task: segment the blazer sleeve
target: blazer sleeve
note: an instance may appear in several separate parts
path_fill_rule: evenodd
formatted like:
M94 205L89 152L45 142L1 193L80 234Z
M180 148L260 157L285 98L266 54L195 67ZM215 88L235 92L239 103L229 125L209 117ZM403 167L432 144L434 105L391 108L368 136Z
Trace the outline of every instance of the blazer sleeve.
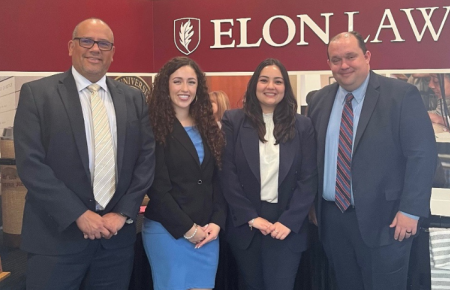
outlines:
M318 174L317 169L316 140L313 126L310 119L304 118L301 126L298 118L296 124L300 140L300 146L299 150L301 153L299 166L296 170L297 174L297 183L289 203L289 207L281 214L278 221L297 234L300 230L313 202L317 192Z
M217 224L221 229L225 229L226 219L227 207L220 185L218 175L218 169L216 168L214 173L213 182L213 211L210 222L213 223Z
M165 154L164 145L157 143L156 146L156 168L154 181L148 193L150 199L149 204L152 207L146 210L154 210L157 214L158 220L173 237L177 239L182 237L194 224L193 220L182 210L170 192L172 189L172 184L170 179L169 172L165 159Z
M403 190L400 202L399 210L406 213L418 216L425 217L429 216L429 205L430 201L432 184L435 172L437 159L437 148L434 133L431 122L425 109L418 90L414 86L410 86L403 97L400 115L400 137L402 150L406 163L405 178L403 184Z
M234 110L230 111L226 111L222 119L222 129L225 133L226 141L225 149L222 157L223 163L223 167L219 175L220 183L223 193L233 216L232 221L234 226L237 227L245 224L254 218L258 217L257 211L249 199L245 195L239 179L235 161L235 152L236 140L235 136L239 135L239 130L243 120L244 116L237 116L238 110Z
M132 178L129 186L126 192L119 201L112 211L124 214L133 219L136 217L143 199L148 190L152 184L155 172L155 139L151 128L148 110L143 94L141 92L135 99L135 105L139 115L140 137L140 153L133 169Z
M14 139L17 169L22 182L28 190L27 196L27 200L40 205L45 213L49 215L57 224L58 231L63 231L88 209L78 196L64 184L64 182L57 178L52 168L46 164L46 152L43 143L43 132L44 120L36 100L40 94L35 95L37 88L33 88L28 84L24 84L21 89L19 102L14 123Z

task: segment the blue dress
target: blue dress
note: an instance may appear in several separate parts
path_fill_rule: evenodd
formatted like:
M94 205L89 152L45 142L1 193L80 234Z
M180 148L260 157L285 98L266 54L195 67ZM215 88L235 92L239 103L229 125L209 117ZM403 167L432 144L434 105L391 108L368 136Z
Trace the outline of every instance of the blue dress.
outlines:
M219 244L219 239L214 240L206 244L199 249L195 249L195 245L184 238L175 239L164 227L161 223L145 218L144 220L142 234L144 247L151 266L153 282L155 290L184 290L194 288L214 288L215 278L218 264ZM203 160L204 152L202 140L199 131L194 127L184 127L195 147L201 164Z

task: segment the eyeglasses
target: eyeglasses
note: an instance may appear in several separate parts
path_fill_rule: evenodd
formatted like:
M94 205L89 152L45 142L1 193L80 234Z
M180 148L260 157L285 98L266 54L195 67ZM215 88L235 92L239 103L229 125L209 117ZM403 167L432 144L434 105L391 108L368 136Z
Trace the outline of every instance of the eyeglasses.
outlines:
M103 40L99 41L94 41L93 39L87 38L83 38L75 37L77 38L73 38L73 40L78 40L81 47L89 49L93 47L95 43L96 44L97 44L99 49L103 51L110 51L113 47L113 43L106 41Z

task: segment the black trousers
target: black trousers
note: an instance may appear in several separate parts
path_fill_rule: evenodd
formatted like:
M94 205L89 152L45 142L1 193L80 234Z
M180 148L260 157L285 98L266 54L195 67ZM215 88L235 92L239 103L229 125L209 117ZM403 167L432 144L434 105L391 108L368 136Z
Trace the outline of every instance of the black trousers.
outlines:
M133 245L125 248L113 249L109 250L103 248L99 240L92 240L86 249L79 253L68 255L59 255L55 256L32 254L28 255L26 279L26 286L27 290L76 290L80 289L87 290L124 290L128 289L129 282L133 265Z
M322 236L323 244L329 260L335 270L337 283L340 290L407 290L407 281L409 258L413 238L406 239L401 242L397 241L385 246L370 248L363 241L358 227L358 223L355 210L351 208L343 213L339 209L334 203L322 200Z
M241 249L231 245L231 249L247 289L250 290L289 290L293 289L297 272L300 262L302 253L292 251L283 241L272 238L270 235L264 236L258 229L252 229L257 231L250 245L247 249ZM278 217L277 211L278 205L264 202L261 211L261 216L274 224L277 221Z

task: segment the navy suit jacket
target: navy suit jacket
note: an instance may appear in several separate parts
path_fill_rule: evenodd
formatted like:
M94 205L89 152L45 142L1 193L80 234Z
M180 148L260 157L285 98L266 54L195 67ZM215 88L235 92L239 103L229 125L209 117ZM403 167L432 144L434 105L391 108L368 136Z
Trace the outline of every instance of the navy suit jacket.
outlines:
M261 192L259 145L259 140L257 132L241 108L236 110L226 111L222 120L222 127L226 136L226 146L223 157L223 168L219 174L223 193L229 206L229 210L226 234L229 242L243 249L247 248L257 230L250 230L248 222L252 219L260 216L261 202L260 190ZM297 115L295 125L296 129L294 139L280 144L280 156L278 188L278 204L279 222L291 229L291 233L285 241L293 251L299 252L307 249L307 214L313 202L317 187L316 150L314 131L310 120L303 116Z
M416 87L401 81L381 76L371 72L355 138L351 168L352 176L352 185L356 214L360 232L365 243L371 247L386 245L394 242L394 228L388 228L398 211L422 217L428 217L432 183L436 167L437 155L434 133L427 113L425 109L419 92ZM325 141L330 114L338 87L337 83L324 87L316 93L310 105L309 115L313 122L316 131L319 177L318 204L317 213L320 227L321 221L321 205L323 192Z
M22 85L14 126L14 135L17 170L22 181L28 190L24 211L21 249L33 253L49 255L70 254L82 251L90 241L83 238L83 234L76 225L75 220L87 210L95 211L95 202L91 182L84 122L81 105L74 78L70 70L62 74L58 74ZM114 105L117 123L117 164L118 180L115 193L103 213L113 212L122 213L135 219L144 195L152 183L154 172L154 139L150 126L147 107L144 96L137 90L108 78L107 83ZM133 224L124 226L117 235L108 240L100 239L105 248L117 248L134 244L136 228Z

